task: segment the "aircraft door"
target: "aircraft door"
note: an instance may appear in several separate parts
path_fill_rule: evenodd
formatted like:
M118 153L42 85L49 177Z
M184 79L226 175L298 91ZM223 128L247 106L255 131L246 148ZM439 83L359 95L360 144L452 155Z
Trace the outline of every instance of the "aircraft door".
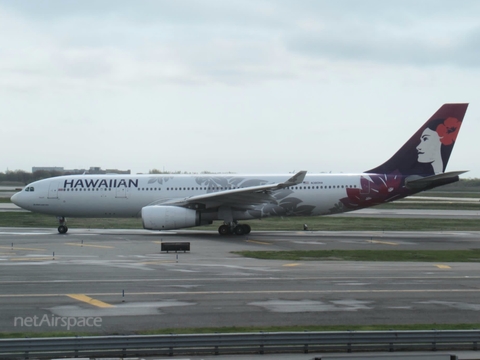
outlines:
M49 187L48 194L48 199L58 199L58 182L52 182Z
M121 186L121 187L116 188L116 198L127 198L127 188L125 186Z
M370 181L367 180L362 178L361 182L360 191L361 194L369 194L370 192Z

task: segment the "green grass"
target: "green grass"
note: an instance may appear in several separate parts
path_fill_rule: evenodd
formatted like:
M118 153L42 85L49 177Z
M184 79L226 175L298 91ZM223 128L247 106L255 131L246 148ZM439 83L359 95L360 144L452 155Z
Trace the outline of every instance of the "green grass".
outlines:
M69 331L54 331L50 332L23 332L25 333L19 332L0 332L0 339L28 338L61 337L84 336L101 336L107 334L91 333L76 333Z
M396 202L383 204L374 207L377 209L417 209L440 210L476 210L480 211L480 202L466 202L462 203L456 202L444 202L436 201L432 200L431 202L418 201L413 203L408 201L400 201L402 200Z
M301 260L318 261L377 261L400 262L404 261L415 262L480 262L480 249L474 249L470 250L302 250L280 251L234 251L232 253L247 257L259 259L297 261Z
M378 218L356 217L342 217L320 216L318 217L301 217L277 218L271 218L260 220L249 220L248 222L251 226L253 231L299 231L303 230L303 224L307 224L310 231L448 231L480 231L480 222L475 219L442 219L420 218ZM211 226L202 228L207 229L215 230L217 226Z
M465 191L437 191L433 190L433 191L422 192L415 195L413 196L440 197L444 197L463 198L480 198L480 192Z
M480 323L476 323L468 324L464 323L460 324L439 324L433 323L431 324L403 324L397 325L393 324L381 325L321 325L299 326L278 326L256 327L234 327L200 328L170 328L150 330L128 333L141 335L200 334L229 333L273 332L337 331L379 331L426 330L472 330L480 328ZM105 336L105 333L82 333L64 331L62 332L28 332L24 333L16 332L0 332L0 339L15 338L65 337L82 336ZM123 335L126 333L110 333L107 335Z
M138 333L143 335L160 334L166 334L219 333L231 333L254 332L293 332L316 331L362 331L411 330L467 330L480 328L480 323L466 324L407 324L395 325L391 324L387 325L334 325L286 326L252 327L230 327L208 328L189 328L179 329L173 328L142 331Z
M392 218L337 217L336 217L327 216L303 217L273 218L248 221L254 231L303 231L303 224L307 224L309 230L324 231L449 231L480 231L480 221L473 219ZM0 227L35 227L56 228L59 224L54 216L25 212L0 212ZM141 219L133 218L129 219L107 218L68 218L68 226L72 228L125 229L142 229ZM218 221L216 224L200 227L193 229L216 231L219 225Z
M27 212L2 212L0 215L0 227L40 227L55 228L59 225L57 219L53 216ZM67 223L69 227L84 228L113 229L119 228L124 229L143 229L142 224L140 219L95 218L69 218Z

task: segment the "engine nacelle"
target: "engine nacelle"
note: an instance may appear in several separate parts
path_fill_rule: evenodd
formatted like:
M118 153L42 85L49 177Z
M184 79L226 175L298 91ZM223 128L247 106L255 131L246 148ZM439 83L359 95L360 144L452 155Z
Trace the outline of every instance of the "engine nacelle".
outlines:
M147 206L142 208L141 215L144 229L153 230L166 230L197 226L200 225L200 214L195 210L173 206Z

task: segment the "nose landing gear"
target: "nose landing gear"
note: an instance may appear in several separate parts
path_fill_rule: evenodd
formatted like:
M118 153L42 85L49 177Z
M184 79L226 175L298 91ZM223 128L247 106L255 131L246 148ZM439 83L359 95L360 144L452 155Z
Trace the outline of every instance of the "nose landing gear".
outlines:
M66 226L66 221L65 217L60 216L56 218L59 220L59 224L58 229L57 229L60 234L64 234L67 233L68 229L67 224Z

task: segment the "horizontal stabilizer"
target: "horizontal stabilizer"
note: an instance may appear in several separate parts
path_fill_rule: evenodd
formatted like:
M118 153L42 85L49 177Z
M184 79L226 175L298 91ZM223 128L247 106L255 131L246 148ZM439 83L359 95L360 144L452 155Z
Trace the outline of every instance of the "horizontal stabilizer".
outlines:
M424 190L451 183L455 182L459 180L459 175L468 172L466 171L453 171L455 172L450 172L424 177L411 176L407 178L405 182L405 186L410 189L417 190Z

